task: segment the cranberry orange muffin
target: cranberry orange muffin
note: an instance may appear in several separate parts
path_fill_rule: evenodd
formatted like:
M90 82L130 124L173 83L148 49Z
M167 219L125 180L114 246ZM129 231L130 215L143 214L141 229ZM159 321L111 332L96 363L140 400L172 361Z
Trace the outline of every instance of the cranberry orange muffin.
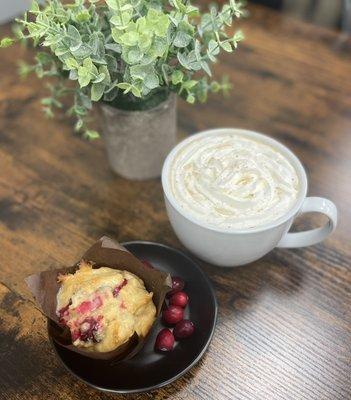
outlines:
M146 336L155 320L156 308L152 300L153 293L149 293L145 288L143 281L135 275L127 271L116 270L108 267L92 268L91 264L81 260L79 268L74 274L60 275L58 279L61 285L57 295L57 307L56 311L61 324L67 326L70 330L73 344L78 347L82 347L90 351L107 352L115 349L126 342L135 332L140 336Z

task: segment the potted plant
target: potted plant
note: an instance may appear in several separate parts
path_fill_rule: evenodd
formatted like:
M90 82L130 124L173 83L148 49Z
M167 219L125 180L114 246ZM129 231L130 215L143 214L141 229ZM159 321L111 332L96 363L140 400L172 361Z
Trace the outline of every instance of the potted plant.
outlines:
M17 29L17 39L26 41L31 40L37 49L35 65L30 66L22 64L20 70L23 75L33 71L40 77L57 77L57 83L51 86L51 95L42 100L45 113L52 117L54 109L62 107L61 97L72 95L73 103L69 113L77 118L75 130L81 132L89 139L95 139L100 135L87 127L87 118L94 102L100 104L104 121L102 133L105 140L109 162L113 170L126 178L143 179L159 176L164 158L176 142L176 95L180 96L190 103L206 101L208 92L228 91L229 83L225 80L218 82L213 80L210 65L215 62L220 51L232 52L242 38L240 31L229 37L225 31L227 26L231 26L233 18L239 18L243 12L241 4L238 0L231 0L219 10L213 6L208 13L202 13L187 0L77 0L69 2L54 0L47 0L41 8L35 0L27 14L17 21L21 29ZM3 38L0 47L10 46L16 39Z

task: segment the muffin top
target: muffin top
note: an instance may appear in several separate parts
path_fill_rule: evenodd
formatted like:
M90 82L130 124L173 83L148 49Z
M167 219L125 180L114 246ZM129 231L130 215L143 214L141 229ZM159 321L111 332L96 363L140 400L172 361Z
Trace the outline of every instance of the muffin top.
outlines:
M57 295L57 305L56 312L61 324L67 326L70 330L73 344L78 347L82 347L90 351L107 352L115 349L126 342L135 332L140 336L146 336L155 320L156 308L152 300L153 293L146 290L143 281L135 275L127 271L117 270L107 267L93 268L91 264L82 260L77 271L72 274L60 275L58 279L61 285Z

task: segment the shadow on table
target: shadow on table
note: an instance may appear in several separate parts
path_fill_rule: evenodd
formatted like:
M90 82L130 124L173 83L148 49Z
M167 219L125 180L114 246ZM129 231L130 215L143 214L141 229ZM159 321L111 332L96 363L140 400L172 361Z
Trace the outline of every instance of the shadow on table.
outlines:
M275 295L284 297L293 295L300 290L303 279L303 274L302 267L291 261L292 254L286 250L275 250L263 258L251 264L233 268L225 268L213 266L199 261L203 268L210 278L215 288L220 311L229 311L229 309L239 311L243 311L257 301L261 294L273 291Z

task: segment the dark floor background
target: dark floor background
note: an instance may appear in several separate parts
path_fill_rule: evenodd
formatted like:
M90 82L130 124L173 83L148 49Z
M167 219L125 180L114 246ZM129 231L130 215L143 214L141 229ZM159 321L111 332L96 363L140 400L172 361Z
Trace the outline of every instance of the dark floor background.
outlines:
M281 11L310 22L327 27L346 30L349 31L351 22L351 0L248 0L248 3L258 3Z
M256 3L262 4L276 9L281 9L282 7L282 0L251 0L251 2Z

